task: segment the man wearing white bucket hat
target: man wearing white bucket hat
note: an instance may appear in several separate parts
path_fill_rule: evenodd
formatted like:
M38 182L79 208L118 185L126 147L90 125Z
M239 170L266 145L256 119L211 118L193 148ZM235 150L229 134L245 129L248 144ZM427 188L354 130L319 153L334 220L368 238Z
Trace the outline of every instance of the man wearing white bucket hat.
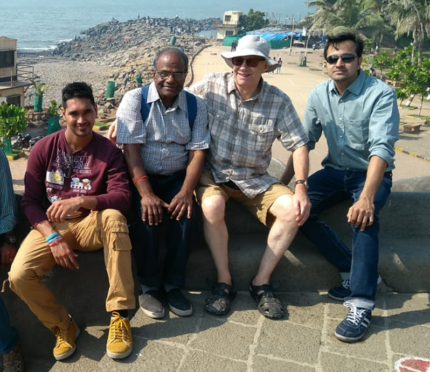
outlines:
M270 46L263 38L255 35L247 35L239 40L237 50L220 54L234 71L227 73L208 74L203 80L192 87L190 91L206 100L208 106L211 141L207 156L206 166L196 190L197 196L202 208L204 220L204 233L217 269L217 281L213 286L212 294L206 301L205 310L212 314L223 315L229 311L231 300L236 296L228 261L228 233L225 221L225 202L231 198L241 203L264 224L270 227L266 246L257 272L250 282L250 294L256 300L259 311L267 318L276 319L284 317L284 305L273 295L274 287L269 283L272 273L294 238L298 229L307 219L311 205L307 196L308 156L307 146L308 138L289 97L277 88L265 83L262 74L276 69L277 63L269 58ZM268 174L267 170L271 159L271 148L275 139L279 139L287 150L292 151L297 179L295 194L278 179Z

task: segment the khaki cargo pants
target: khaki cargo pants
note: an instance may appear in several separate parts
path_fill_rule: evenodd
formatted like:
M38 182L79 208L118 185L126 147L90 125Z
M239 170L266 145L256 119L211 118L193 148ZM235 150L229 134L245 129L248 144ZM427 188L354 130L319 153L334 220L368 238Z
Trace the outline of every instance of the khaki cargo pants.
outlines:
M107 209L100 211L93 211L87 216L81 219L72 219L60 224L51 223L53 227L58 231L73 250L92 251L104 248L104 257L109 283L109 288L106 300L106 310L109 312L117 310L130 309L135 308L134 287L131 259L131 245L128 233L128 228L125 217L118 211L113 209ZM51 250L44 238L35 228L27 236L20 247L9 273L10 287L30 308L40 321L48 328L54 331L56 327L66 329L69 322L69 316L67 310L61 305L57 303L52 293L41 281L42 276L50 270L55 264Z

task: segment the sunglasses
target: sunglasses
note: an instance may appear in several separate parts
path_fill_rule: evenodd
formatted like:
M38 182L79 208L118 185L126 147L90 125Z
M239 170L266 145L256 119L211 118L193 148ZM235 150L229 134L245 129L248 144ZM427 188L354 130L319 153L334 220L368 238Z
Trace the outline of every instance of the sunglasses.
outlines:
M336 64L339 59L339 58L345 63L350 63L355 60L355 59L357 56L351 53L347 53L340 56L336 55L332 55L327 57L326 60L328 64Z
M238 67L242 66L243 62L245 61L247 66L250 67L257 67L260 62L266 60L263 58L250 58L246 59L241 57L235 57L233 58L232 59L232 63L233 65Z

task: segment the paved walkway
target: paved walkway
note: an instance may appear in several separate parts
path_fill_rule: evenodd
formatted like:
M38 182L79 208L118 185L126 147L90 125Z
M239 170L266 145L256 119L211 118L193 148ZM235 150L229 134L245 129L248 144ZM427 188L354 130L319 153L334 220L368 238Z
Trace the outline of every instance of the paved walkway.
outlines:
M255 304L248 293L240 292L233 303L231 315L224 317L216 317L203 312L204 301L208 293L190 293L189 297L194 305L194 315L188 318L181 318L169 313L164 320L152 320L138 310L131 321L134 338L134 350L132 355L123 361L115 362L105 355L105 345L107 334L106 326L88 326L79 336L77 353L64 363L56 363L50 372L75 371L204 372L312 372L400 371L407 372L428 371L430 360L430 323L429 298L427 294L408 294L380 293L373 320L363 342L348 344L338 341L333 334L335 327L346 315L346 307L327 298L326 293L285 293L278 295L287 306L287 315L284 320L272 321L265 318L255 309ZM403 360L403 365L414 365L415 369L398 369L394 366ZM38 371L30 367L29 371Z

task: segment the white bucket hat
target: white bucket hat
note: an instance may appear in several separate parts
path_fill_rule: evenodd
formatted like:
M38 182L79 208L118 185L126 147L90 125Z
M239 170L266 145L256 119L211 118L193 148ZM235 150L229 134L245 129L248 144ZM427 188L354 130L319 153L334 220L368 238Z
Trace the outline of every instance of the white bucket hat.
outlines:
M276 61L272 60L269 56L270 50L270 46L268 42L264 39L257 35L247 35L239 39L236 50L232 52L224 52L220 54L225 60L228 65L233 68L232 58L237 57L249 56L253 55L260 56L265 58L268 65L266 72L270 72L276 69L278 65Z

